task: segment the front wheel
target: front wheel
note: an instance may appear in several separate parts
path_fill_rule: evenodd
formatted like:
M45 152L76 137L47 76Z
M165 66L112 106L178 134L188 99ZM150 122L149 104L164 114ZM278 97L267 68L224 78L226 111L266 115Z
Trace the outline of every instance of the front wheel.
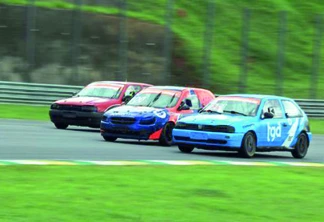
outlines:
M105 141L113 142L117 140L117 137L105 136L102 137L106 140Z
M301 159L305 157L307 153L309 145L308 138L307 140L307 135L305 133L301 133L298 137L294 150L291 152L293 157L296 158Z
M169 122L167 123L166 123L162 130L161 135L159 139L160 144L164 146L171 146L172 144L172 132L174 127L174 123L170 122Z
M58 129L66 129L68 126L68 124L60 123L54 123L55 127Z
M191 153L194 149L194 147L193 146L183 145L178 145L178 148L181 152L186 153Z
M249 133L246 133L242 141L241 147L239 151L239 153L242 157L246 158L250 158L253 157L256 151L256 139L253 133L251 132L247 132Z

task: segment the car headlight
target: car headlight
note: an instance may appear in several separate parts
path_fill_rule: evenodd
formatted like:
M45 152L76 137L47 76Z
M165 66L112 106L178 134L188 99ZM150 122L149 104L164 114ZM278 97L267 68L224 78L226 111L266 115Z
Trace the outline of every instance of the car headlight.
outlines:
M155 123L156 119L155 117L147 117L149 118L144 118L140 120L140 124L143 125L151 125Z
M105 121L109 118L107 116L103 115L102 117L102 121Z
M87 112L97 112L97 110L98 110L96 106L82 106L81 110Z
M53 103L50 108L53 109L59 109L60 107L60 105L56 103Z
M182 122L177 122L175 128L179 129L183 129L186 128L186 124Z

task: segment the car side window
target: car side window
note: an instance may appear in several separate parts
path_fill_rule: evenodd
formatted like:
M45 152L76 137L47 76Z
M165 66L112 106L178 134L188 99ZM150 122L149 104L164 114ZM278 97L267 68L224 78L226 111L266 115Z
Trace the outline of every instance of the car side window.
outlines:
M287 117L300 117L302 116L302 112L300 110L298 106L291 101L287 100L283 100L282 102L284 107L285 113Z
M263 115L265 112L269 112L273 114L275 116L272 118L281 118L285 117L283 115L282 108L278 100L276 99L269 99L271 100L267 100L265 103L262 111L262 117L264 117Z
M189 95L185 98L184 99L183 101L185 101L185 99L187 99L191 100L192 105L193 106L189 108L193 110L198 110L200 107L200 103L198 98L197 95L194 94L192 95L193 94Z
M125 96L130 96L128 95L133 96L136 94L141 90L141 86L137 85L130 85L125 92Z

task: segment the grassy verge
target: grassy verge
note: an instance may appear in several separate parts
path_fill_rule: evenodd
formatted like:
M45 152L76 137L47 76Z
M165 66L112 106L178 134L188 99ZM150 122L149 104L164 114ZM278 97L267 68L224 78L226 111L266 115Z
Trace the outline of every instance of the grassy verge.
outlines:
M35 120L49 121L49 117L48 113L49 109L49 106L38 106L18 105L14 105L0 104L0 118L14 119L18 119ZM324 134L324 128L322 127L324 124L324 119L310 119L311 131L315 134Z
M0 104L0 118L13 119L37 120L47 121L51 120L49 118L49 106L40 106L20 105L16 105Z
M118 167L80 166L67 167L59 166L8 166L1 167L0 182L1 180L0 199L4 200L0 209L1 221L98 221L104 218L108 221L212 221L241 221L322 221L324 214L322 208L324 201L320 196L324 195L322 187L324 180L324 170L314 168L270 167L208 166L180 166ZM317 192L309 192L310 189Z

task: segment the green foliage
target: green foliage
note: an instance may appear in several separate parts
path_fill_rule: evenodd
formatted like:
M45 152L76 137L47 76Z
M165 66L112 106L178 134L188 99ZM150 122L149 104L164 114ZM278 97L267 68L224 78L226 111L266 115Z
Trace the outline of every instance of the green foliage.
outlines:
M235 93L239 90L238 86L241 73L242 27L243 9L247 8L251 9L251 16L249 34L248 71L246 92L272 94L277 92L277 87L281 82L283 86L283 95L298 98L308 98L311 90L316 90L319 98L324 98L322 91L324 87L324 76L320 74L317 81L317 89L312 83L312 64L314 35L315 15L324 11L324 6L320 0L300 1L278 0L252 1L238 0L231 0L221 1L216 1L215 22L213 43L210 47L212 62L211 66L212 80L209 88L220 93ZM173 13L172 29L175 34L174 53L174 62L180 60L184 65L179 67L173 63L173 77L186 76L197 85L201 85L203 76L203 66L204 38L208 1L192 0L176 0ZM167 0L155 0L153 4L151 0L128 0L127 13L129 17L160 24L165 24L165 14ZM287 23L284 50L284 67L282 71L282 80L277 79L277 65L279 25L279 11L287 11ZM116 5L106 3L106 7L102 6L89 5L83 6L82 10L94 13L111 14L120 13ZM73 1L37 1L35 5L50 8L64 8L69 9L74 8ZM19 4L25 4L29 1L17 0L0 0L0 2ZM321 66L319 73L323 72L323 66ZM323 61L324 53L322 52L321 62ZM84 1L89 4L94 1Z

